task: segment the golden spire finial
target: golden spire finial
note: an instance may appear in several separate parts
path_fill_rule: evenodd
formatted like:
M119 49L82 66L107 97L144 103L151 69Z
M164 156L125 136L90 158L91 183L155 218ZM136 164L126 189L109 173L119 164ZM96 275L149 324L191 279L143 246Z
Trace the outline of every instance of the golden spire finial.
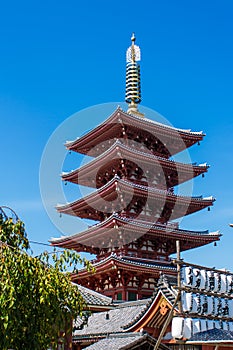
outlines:
M143 117L144 115L138 111L137 106L141 101L140 75L140 66L138 62L141 58L141 55L139 46L135 45L136 38L134 33L132 33L131 42L131 46L127 49L126 56L127 67L126 68L126 90L125 101L127 102L129 107L127 113L132 114Z

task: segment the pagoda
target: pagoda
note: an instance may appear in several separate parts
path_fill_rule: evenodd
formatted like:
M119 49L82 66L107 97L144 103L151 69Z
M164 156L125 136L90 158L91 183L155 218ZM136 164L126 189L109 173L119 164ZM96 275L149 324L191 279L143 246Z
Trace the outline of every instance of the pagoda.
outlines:
M126 56L127 61L126 72L126 100L129 109L125 112L119 107L102 123L78 139L66 143L66 149L93 157L90 162L71 172L62 174L62 180L93 188L93 192L73 202L57 206L57 212L98 221L85 230L76 234L52 239L52 245L76 250L78 252L88 252L97 256L93 263L95 273L83 269L73 276L73 281L114 299L131 301L151 297L162 273L172 280L176 281L176 267L172 262L171 255L176 252L176 243L178 239L181 252L218 241L220 237L218 232L210 233L206 231L200 232L181 229L175 220L213 205L214 198L192 197L180 195L177 190L179 185L208 171L208 164L199 165L180 163L173 160L173 156L203 140L204 133L174 128L149 119L137 109L141 101L140 76L140 49L135 43L135 38L133 34Z

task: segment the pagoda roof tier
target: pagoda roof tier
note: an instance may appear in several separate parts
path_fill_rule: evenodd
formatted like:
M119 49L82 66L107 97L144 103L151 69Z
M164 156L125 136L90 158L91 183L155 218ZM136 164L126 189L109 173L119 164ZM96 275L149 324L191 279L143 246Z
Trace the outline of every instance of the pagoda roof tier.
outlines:
M164 223L170 220L176 219L195 212L207 207L212 206L215 199L212 197L205 198L199 197L188 197L177 195L168 191L146 186L140 185L115 176L113 179L99 189L80 199L64 205L58 205L57 208L58 212L71 215L94 220L103 220L114 212L120 212L127 216L140 218L151 221L158 221Z
M112 248L121 247L136 241L138 239L146 235L150 237L151 240L159 240L163 242L169 242L168 250L170 255L176 252L176 240L179 239L181 251L187 250L205 245L219 240L221 236L219 232L210 233L207 231L192 231L180 229L171 224L165 225L157 223L153 224L145 221L122 217L117 214L113 214L107 219L102 222L88 228L88 229L76 234L68 236L63 236L59 238L54 238L50 241L53 246L58 246L70 249L73 249L79 252L84 252L86 251L98 255L101 249L105 249L110 252Z
M113 178L115 174L120 174L120 177L125 177L134 182L145 182L149 184L155 182L165 187L170 188L189 180L208 171L209 166L205 164L198 165L181 163L166 159L149 153L143 152L129 146L122 140L117 140L112 146L91 161L80 168L67 173L62 173L62 180L90 187L100 188L105 183Z
M156 277L155 274L158 274L157 278L161 275L161 271L162 273L171 275L176 276L177 273L175 265L171 263L167 263L155 261L151 260L150 262L145 262L138 260L139 261L132 260L123 256L118 256L114 253L108 256L108 257L97 262L91 263L95 270L94 274L95 278L100 274L106 273L114 271L114 269L118 269L127 270L133 273L142 273L151 274ZM72 281L76 282L88 276L90 277L93 273L82 267L77 274L75 273L72 274Z
M71 150L91 156L97 156L110 146L117 139L128 139L139 145L144 145L144 150L151 152L157 155L162 155L167 158L185 149L202 140L204 136L203 132L193 132L189 130L178 129L170 126L159 123L155 121L126 113L122 111L119 106L110 117L93 129L82 136L73 141L67 141L65 144L68 150Z

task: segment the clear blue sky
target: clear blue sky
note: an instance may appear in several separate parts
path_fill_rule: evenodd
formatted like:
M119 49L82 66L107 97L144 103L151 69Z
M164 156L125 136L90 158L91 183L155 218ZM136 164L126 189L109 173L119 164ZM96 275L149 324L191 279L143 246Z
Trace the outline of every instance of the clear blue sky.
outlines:
M233 270L233 231L227 224L233 221L232 151L233 147L233 4L232 0L156 1L64 1L52 1L11 1L2 3L0 11L0 88L1 144L0 205L10 205L26 224L29 239L46 243L50 237L60 234L51 222L42 205L39 186L39 169L42 152L50 136L57 127L72 114L90 106L124 99L125 77L125 52L130 43L130 35L134 31L142 51L142 60L141 64L143 105L159 112L177 127L195 130L203 130L207 135L200 147L195 146L189 151L193 162L208 162L211 167L206 177L195 180L194 195L213 195L217 200L210 212L206 210L190 216L182 222L182 228L219 230L224 234L217 247L208 246L183 255L190 261L220 268L225 267ZM90 120L80 118L76 136L103 119L100 115ZM68 129L63 141L70 139L71 134ZM36 253L42 248L32 245ZM77 218L77 232L80 224Z

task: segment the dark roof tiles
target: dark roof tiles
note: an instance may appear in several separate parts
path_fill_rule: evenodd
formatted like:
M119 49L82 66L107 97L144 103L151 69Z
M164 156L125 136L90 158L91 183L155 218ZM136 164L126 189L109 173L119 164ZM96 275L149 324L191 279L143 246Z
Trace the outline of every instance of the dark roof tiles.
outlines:
M95 335L107 335L105 334L124 332L124 329L136 322L139 314L142 315L148 309L148 305L151 301L151 299L147 299L139 301L131 302L125 302L117 306L113 309L106 312L101 312L92 314L88 319L88 323L82 329L74 331L73 335L75 339L75 337Z
M78 289L80 293L87 305L96 306L110 306L112 303L112 298L105 296L97 292L91 290L87 288L80 285L78 285Z
M225 341L232 342L233 344L233 332L232 332L225 330L215 328L207 331L197 333L192 336L189 340L189 342L196 342L194 343L203 342L207 343L210 342L227 342Z
M101 340L85 348L85 349L92 350L104 350L108 349L115 350L123 350L134 349L141 349L143 346L143 349L148 349L154 347L156 341L157 340L147 334L144 334L140 332L141 333L133 333L121 334L111 335L107 338ZM167 349L166 345L161 344L159 348L160 349Z

